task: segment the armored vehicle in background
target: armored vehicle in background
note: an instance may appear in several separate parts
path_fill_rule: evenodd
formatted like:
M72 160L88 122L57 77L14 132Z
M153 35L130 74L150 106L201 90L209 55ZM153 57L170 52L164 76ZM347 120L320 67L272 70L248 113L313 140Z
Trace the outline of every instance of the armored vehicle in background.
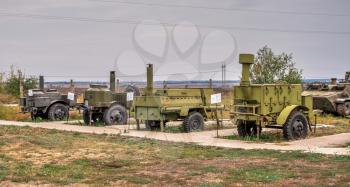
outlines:
M33 120L39 117L43 119L47 119L52 121L68 119L69 115L69 109L75 106L76 102L75 101L74 94L69 97L73 97L68 99L68 95L62 94L53 89L44 90L44 77L40 75L39 82L39 89L29 90L27 96L20 98L21 111L25 113L30 113Z
M91 122L97 123L102 122L107 125L118 124L126 124L128 116L127 109L130 108L132 103L127 101L127 92L121 93L116 93L115 82L116 77L115 75L115 71L110 71L110 88L106 85L90 85L90 87L84 94L84 108L83 115L84 123L87 125L91 124ZM132 86L128 86L126 91L131 90L136 94L140 92L137 87Z
M349 71L345 73L345 79L340 81L340 83L349 83L350 85L350 71Z
M337 84L336 78L332 78L331 84L322 84L316 83L307 85L306 90L302 93L305 95L312 95L313 99L313 109L316 109L321 110L326 113L329 113L337 115L344 116L350 115L350 85L342 84L344 83Z
M312 107L312 96L302 96L302 86L299 84L251 84L249 79L250 69L250 65L254 63L254 54L240 54L239 59L239 63L242 64L242 78L239 86L234 86L233 93L233 104L231 116L237 126L239 136L241 137L259 135L261 131L262 127L282 129L284 138L288 140L293 140L305 138L307 136L313 116Z
M134 105L135 118L139 121L141 120L145 122L147 128L151 130L160 127L162 132L164 129L165 123L169 121L179 120L183 120L183 127L186 132L198 131L203 129L205 120L211 117L211 115L216 109L215 105L211 105L210 102L211 96L214 92L212 88L196 88L176 89L168 88L153 90L153 65L148 63L147 70L147 87L142 95L134 98L133 107Z

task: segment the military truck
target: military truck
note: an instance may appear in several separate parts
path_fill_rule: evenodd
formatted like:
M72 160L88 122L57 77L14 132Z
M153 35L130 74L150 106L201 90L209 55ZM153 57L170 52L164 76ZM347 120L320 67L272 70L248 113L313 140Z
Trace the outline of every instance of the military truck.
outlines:
M318 83L308 84L306 89L303 93L303 94L310 95L313 97L313 109L321 110L322 111L326 113L330 113L336 115L345 116L350 115L350 95L349 86L343 83L337 84L336 78L332 78L331 84L322 84Z
M69 109L75 106L76 102L73 94L73 98L68 98L68 95L62 94L58 92L54 89L50 89L44 90L44 77L40 75L39 82L39 89L29 90L26 97L20 97L20 103L21 111L25 113L30 113L33 120L39 117L46 120L47 119L52 121L68 119L69 115Z
M147 129L152 130L160 127L162 132L164 131L165 123L169 121L182 120L185 132L199 131L203 129L205 120L211 117L210 114L216 110L215 105L211 105L210 102L211 96L214 92L212 88L195 88L177 89L173 88L153 89L153 64L147 64L147 85L143 94L134 98L133 108L134 106L135 117L137 121L144 121Z
M90 87L84 94L84 104L83 117L85 125L90 125L92 122L97 123L102 122L106 125L119 124L126 124L128 116L127 109L131 108L131 102L127 101L127 92L119 93L116 92L115 83L116 78L115 71L110 71L110 88L106 85L90 85ZM138 95L139 91L137 87L129 85L125 91L131 91Z
M239 59L239 63L242 64L242 75L240 85L233 87L233 104L231 116L237 126L239 137L260 135L262 127L271 128L282 129L284 138L288 140L295 140L305 138L307 135L311 125L313 116L312 107L312 96L302 96L302 86L299 84L251 84L249 76L250 72L250 65L254 63L254 54L240 54Z

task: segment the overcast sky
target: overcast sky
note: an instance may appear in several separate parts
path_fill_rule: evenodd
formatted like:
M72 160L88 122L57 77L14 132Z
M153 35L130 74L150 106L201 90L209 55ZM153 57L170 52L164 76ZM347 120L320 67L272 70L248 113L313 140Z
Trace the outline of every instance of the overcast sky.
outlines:
M220 67L223 62L227 64L227 79L238 79L240 75L240 67L237 61L237 53L254 53L264 45L268 45L277 53L284 52L293 53L298 68L303 68L304 78L325 78L334 77L343 78L345 71L350 70L350 61L348 57L350 53L350 1L346 0L193 0L157 0L151 1L141 0L135 1L109 0L0 0L0 71L8 71L11 64L24 70L29 75L42 75L47 76L46 80L68 80L72 78L76 80L105 80L110 70L116 70L122 80L144 80L145 63L153 63L155 67L156 80L177 79L185 80L198 79L221 78Z

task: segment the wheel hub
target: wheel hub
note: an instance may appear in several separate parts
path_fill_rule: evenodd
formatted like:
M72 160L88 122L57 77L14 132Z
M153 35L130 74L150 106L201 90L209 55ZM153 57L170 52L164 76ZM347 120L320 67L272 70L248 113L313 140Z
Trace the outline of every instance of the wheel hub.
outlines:
M197 120L195 120L193 121L191 127L192 125L192 129L197 130L200 126L200 122Z
M303 124L300 120L296 120L293 124L293 134L299 137L302 135L303 129Z
M56 110L55 113L55 118L58 119L62 120L63 119L65 115L65 111L60 108Z
M111 121L119 123L120 122L124 119L121 118L123 118L120 112L121 111L116 111L118 110L114 111L111 113L111 118L110 116L111 120Z

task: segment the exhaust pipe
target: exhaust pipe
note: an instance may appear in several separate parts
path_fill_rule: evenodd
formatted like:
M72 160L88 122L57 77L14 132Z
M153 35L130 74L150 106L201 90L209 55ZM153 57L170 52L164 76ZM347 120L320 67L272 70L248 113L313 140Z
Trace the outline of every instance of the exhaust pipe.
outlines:
M44 91L44 76L41 76L40 74L39 79L39 89L43 91Z
M331 78L331 85L337 85L337 78Z
M111 71L110 74L110 90L111 92L115 92L115 80L116 78L115 71Z
M146 92L147 90L147 95L152 95L153 91L153 64L147 64L147 85Z
M250 65L254 63L254 55L252 54L240 54L239 57L239 63L242 64L242 75L240 85L243 86L249 86L250 84Z

